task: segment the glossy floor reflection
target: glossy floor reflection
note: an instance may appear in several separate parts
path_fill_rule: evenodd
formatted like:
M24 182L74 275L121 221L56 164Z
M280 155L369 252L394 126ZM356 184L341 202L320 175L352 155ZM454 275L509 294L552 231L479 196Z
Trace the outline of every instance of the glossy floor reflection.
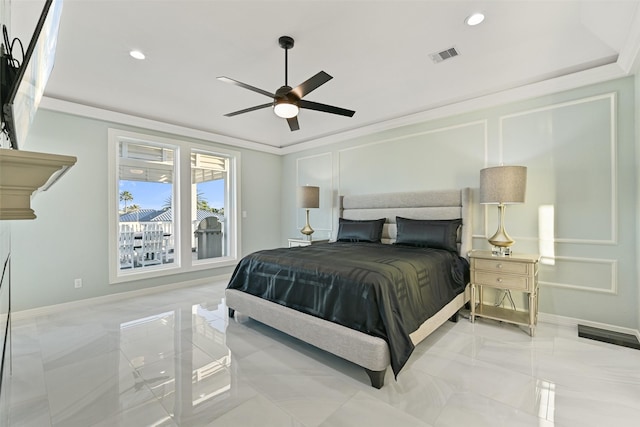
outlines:
M396 381L389 370L382 390L370 388L366 374L358 367L284 335L241 315L228 321L224 299L224 283L220 282L118 301L92 305L73 311L13 321L13 367L10 421L12 426L278 426L494 426L635 426L640 418L640 351L579 338L575 329L540 323L534 339L516 327L482 320L472 325L465 319L444 325L418 347Z

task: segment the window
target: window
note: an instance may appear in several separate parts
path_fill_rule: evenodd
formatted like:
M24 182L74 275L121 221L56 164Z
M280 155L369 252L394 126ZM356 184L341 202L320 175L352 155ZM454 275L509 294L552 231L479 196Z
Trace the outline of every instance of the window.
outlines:
M229 253L228 230L226 229L225 210L227 203L228 191L227 184L228 180L227 175L229 167L229 159L224 157L199 150L191 150L191 172L192 200L196 199L196 203L191 210L191 219L194 226L193 237L194 242L192 246L198 260L205 260L218 257L223 257Z
M235 172L238 153L197 144L111 129L109 133L110 170L114 174L110 180L110 282L135 280L166 274L233 264L237 258L237 201Z

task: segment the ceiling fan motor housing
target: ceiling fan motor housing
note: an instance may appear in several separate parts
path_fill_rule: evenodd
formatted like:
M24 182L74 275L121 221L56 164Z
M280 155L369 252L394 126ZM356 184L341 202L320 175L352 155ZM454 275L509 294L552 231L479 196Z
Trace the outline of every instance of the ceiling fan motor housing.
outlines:
M296 94L292 92L292 88L286 85L279 88L276 92L273 103L274 113L280 117L289 119L297 116L299 109L298 102L300 98Z
M291 90L293 89L289 86L286 85L281 87L276 91L274 100L274 104L279 103L278 101L291 103L296 105L300 98Z

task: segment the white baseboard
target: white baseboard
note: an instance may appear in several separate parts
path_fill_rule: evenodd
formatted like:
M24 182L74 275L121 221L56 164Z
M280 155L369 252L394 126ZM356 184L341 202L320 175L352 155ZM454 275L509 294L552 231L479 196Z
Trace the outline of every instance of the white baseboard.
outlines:
M122 292L96 297L52 305L18 311L12 311L11 316L13 320L19 320L57 313L80 307L102 303L112 302L161 292L220 281L229 280L231 274L224 274L210 277L181 282L135 290Z
M636 337L640 342L640 330L602 323L562 316L539 312L538 317L538 321L541 322L564 326L575 327L577 331L578 324L591 327L632 335Z

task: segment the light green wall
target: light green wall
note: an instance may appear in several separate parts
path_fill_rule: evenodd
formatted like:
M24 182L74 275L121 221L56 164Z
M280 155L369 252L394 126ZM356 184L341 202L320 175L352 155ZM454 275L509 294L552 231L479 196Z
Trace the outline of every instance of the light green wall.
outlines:
M508 206L506 214L506 228L516 241L514 251L538 254L540 241L539 208L551 205L554 209L554 239L551 243L552 254L540 268L540 311L551 315L635 329L639 323L636 231L637 203L634 77L614 81L498 107L397 128L285 156L283 166L283 191L282 240L298 234L303 212L295 207L295 186L305 184L329 186L323 193L330 200L319 209L312 211L311 223L323 224L326 217L337 218L338 194L353 194L472 187L477 195L480 168L502 164L515 164L528 166L527 202L523 205ZM493 234L497 226L497 210L475 204L474 211L474 248L487 248L486 235ZM319 229L316 237L325 237L333 232Z
M78 160L65 176L46 192L37 193L31 203L37 217L34 221L12 221L13 296L14 310L22 310L144 288L193 280L230 273L233 267L220 268L112 285L108 284L107 129L111 127L174 138L181 137L43 110L37 113L24 150L77 156ZM240 202L241 210L248 214L241 221L241 249L243 255L256 250L276 246L280 236L280 205L281 160L280 156L233 148L241 153ZM73 285L74 278L83 278L83 288L75 289Z

